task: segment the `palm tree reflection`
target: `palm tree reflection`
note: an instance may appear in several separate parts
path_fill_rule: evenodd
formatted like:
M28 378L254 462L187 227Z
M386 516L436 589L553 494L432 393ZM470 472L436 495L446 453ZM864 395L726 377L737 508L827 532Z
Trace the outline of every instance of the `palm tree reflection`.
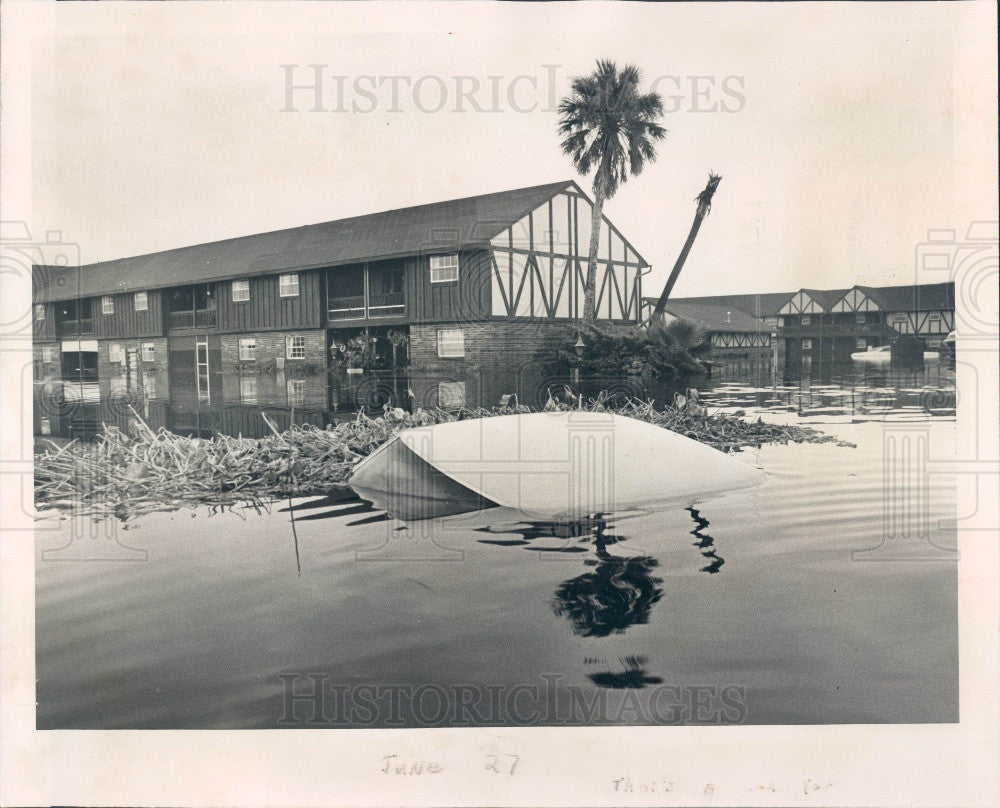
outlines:
M647 659L642 656L630 656L625 657L620 660L625 669L619 672L609 671L589 674L588 678L599 687L614 689L623 689L628 688L639 689L651 684L659 684L663 682L662 677L648 675L644 669Z
M569 618L576 634L587 637L603 637L623 632L631 625L648 623L651 607L662 597L662 590L657 586L663 580L650 574L659 562L647 556L626 558L608 556L606 560L590 563L596 565L593 570L564 582L556 591L553 606L555 614Z
M594 568L561 584L556 590L553 602L554 613L569 619L576 634L588 637L603 637L623 632L631 625L648 623L652 606L662 597L661 580L650 573L658 564L657 560L648 556L624 557L609 554L607 547L622 541L622 537L607 532L608 522L598 514L590 523L590 536L598 559L589 559L583 563Z
M596 558L588 558L583 563L592 569L561 584L555 592L552 604L553 612L570 620L575 634L588 637L602 637L624 632L629 626L648 623L652 607L662 596L662 579L651 574L660 562L649 556L624 557L610 553L608 548L625 541L626 537L609 532L609 523L602 513L587 519L563 522L526 521L512 528L507 526L497 532L490 528L480 528L478 532L489 533L518 534L516 539L480 539L481 543L505 546L521 546L537 552L586 553L588 544L593 547ZM535 545L536 540L558 538L567 540L556 546ZM638 675L630 669L623 675L631 679Z

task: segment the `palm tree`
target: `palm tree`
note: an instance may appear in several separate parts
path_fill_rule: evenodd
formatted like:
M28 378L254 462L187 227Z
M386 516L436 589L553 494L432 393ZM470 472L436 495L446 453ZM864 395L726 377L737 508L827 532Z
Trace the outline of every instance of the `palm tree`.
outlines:
M689 321L681 319L674 319L666 323L659 321L653 322L645 331L649 365L657 375L668 381L680 381L685 383L704 373L706 369L706 362L711 353L711 343L708 334L700 327Z
M702 221L710 211L714 194L721 180L721 176L710 172L708 182L704 190L695 198L697 203L696 212L689 234L678 257L651 316L651 321L658 321L662 316L673 288L677 280L700 228Z
M604 204L630 176L640 174L647 161L651 162L656 158L655 141L663 138L667 132L657 122L663 112L662 98L655 92L643 94L639 92L640 72L635 66L627 65L621 70L610 60L599 60L593 74L573 79L570 95L560 101L558 133L562 136L561 149L570 157L578 173L585 176L596 168L593 183L594 201L585 290L583 318L588 321L596 321L596 262Z

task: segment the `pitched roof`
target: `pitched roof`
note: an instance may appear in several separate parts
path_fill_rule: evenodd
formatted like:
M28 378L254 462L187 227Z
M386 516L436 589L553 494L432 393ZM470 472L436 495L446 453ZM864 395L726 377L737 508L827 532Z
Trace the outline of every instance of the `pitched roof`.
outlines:
M793 296L793 292L729 295L700 296L671 299L668 303L668 309L673 305L678 303L691 304L699 304L739 311L754 317L770 317L777 316L778 310ZM649 299L655 306L656 298Z
M836 289L830 290L802 289L791 292L733 295L701 296L671 299L667 308L677 304L694 304L735 309L755 317L775 317L787 301L800 291L807 294L827 312L852 289ZM916 311L954 308L954 283L947 283L879 287L857 286L884 311ZM654 298L650 301L655 304Z
M800 290L807 294L825 311L830 311L833 305L844 297L850 289L821 290L817 289L805 289Z
M857 287L862 291L884 311L914 311L954 309L954 282L934 284L881 287L871 287L861 286Z
M667 313L679 318L687 320L710 332L753 332L766 331L770 334L770 328L764 324L763 320L731 307L691 302L686 300L669 301L666 307Z
M194 283L333 266L438 251L446 251L484 243L562 190L576 184L571 180L416 206L174 249L149 254L74 267L36 267L33 273L35 300L41 302Z

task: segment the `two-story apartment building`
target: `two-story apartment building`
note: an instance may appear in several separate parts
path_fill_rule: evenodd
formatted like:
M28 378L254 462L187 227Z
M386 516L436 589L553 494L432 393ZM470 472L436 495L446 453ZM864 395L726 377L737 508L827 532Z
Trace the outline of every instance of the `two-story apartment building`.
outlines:
M760 338L742 340L749 351L751 342L765 343L764 334L775 341L774 352L780 365L794 373L837 369L850 366L852 353L877 346L906 344L911 355L919 356L924 349L932 352L939 349L948 333L954 329L954 283L878 287L860 286L831 290L801 289L795 292L678 298L668 303L668 313L698 319L712 337L714 347L721 356L732 355L732 346L741 342L733 332L732 312L739 312L753 320L739 320L744 331L760 333Z
M262 434L261 408L285 425L291 417L322 424L337 411L384 405L462 407L494 404L511 393L527 404L543 393L535 352L581 315L593 203L575 182L562 182L423 205L75 267L36 266L34 272L36 391L36 432L66 433L72 425L112 419L139 402L149 423L184 431ZM649 265L606 216L601 227L597 297L599 318L624 323L639 321L642 277Z

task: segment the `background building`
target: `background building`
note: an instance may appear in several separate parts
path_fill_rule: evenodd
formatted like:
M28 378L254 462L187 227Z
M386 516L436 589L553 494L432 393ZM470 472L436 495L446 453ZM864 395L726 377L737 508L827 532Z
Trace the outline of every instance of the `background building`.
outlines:
M753 355L749 334L759 333L758 356L763 356L764 334L775 341L771 350L780 367L789 372L832 372L852 366L851 354L879 346L891 346L894 358L917 362L923 361L923 351L936 352L954 326L954 283L878 287L859 286L830 290L801 289L797 292L676 298L668 303L667 314L688 318L702 325L712 338L713 356L722 363L746 349ZM732 327L737 323L735 312L744 335L737 351L734 347L740 340ZM645 300L647 312L656 303L655 299Z
M340 411L384 406L488 406L511 394L528 404L544 393L535 354L581 315L593 203L573 181L562 182L425 205L75 267L35 266L33 291L36 374L35 431L64 435L126 418L135 406L151 424L194 433L264 434L262 408L283 427L293 419L323 424ZM597 290L598 317L633 324L640 318L642 277L649 265L605 216L601 228Z
M754 316L732 306L677 300L669 302L666 311L666 320L683 319L695 324L708 334L711 344L711 374L713 379L728 378L750 378L759 373L770 373L773 359L772 334L771 329L762 318Z

